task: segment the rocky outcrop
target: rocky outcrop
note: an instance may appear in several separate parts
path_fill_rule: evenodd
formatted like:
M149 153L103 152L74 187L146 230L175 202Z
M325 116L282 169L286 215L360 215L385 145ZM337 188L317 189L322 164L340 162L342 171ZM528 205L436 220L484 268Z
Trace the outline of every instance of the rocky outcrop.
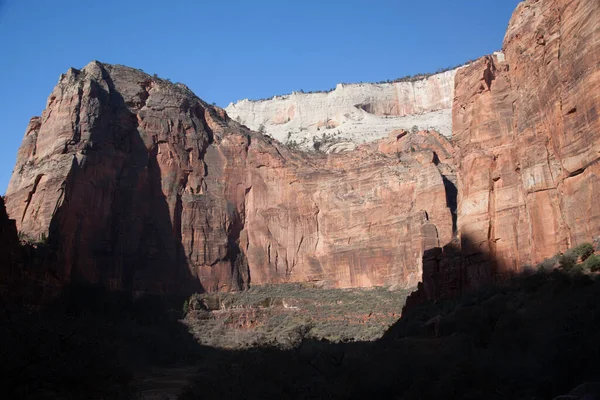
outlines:
M364 83L358 84L338 84L333 91L309 93L296 92L266 100L253 101L247 99L229 105L226 110L230 117L256 131L262 131L283 143L287 143L311 150L315 148L329 152L345 151L354 148L358 144L386 137L390 131L397 129L410 130L414 125L420 129L433 129L450 138L452 132L451 113L454 85L454 78L457 68L417 80L375 84Z
M459 192L458 223L461 236L468 238L497 261L499 271L514 271L526 264L534 264L562 250L592 239L600 233L600 208L595 198L599 190L600 118L600 24L600 3L593 0L547 0L522 2L513 14L504 42L504 55L484 58L457 73L453 114L454 142L457 149Z
M7 210L23 233L39 239L47 237L58 258L58 276L66 282L80 279L131 291L172 292L203 288L210 291L242 289L251 284L322 280L335 287L388 285L414 286L422 277L427 299L451 295L586 241L592 241L600 230L600 210L593 196L600 191L598 177L600 86L600 4L591 0L529 0L518 5L505 37L504 50L466 66L419 82L340 86L330 93L294 94L260 102L241 102L227 109L243 123L288 141L298 127L325 152L300 152L231 120L223 110L207 105L182 84L172 84L130 68L93 62L80 71L72 69L60 79L41 117L31 119L6 196ZM452 145L437 132L400 129L396 119L445 111L453 94ZM368 127L380 141L360 144L350 133ZM454 79L454 91L446 86Z
M250 266L250 273L253 283L326 280L337 286L346 287L398 284L407 287L415 286L421 275L420 258L423 250L450 239L452 235L451 211L448 206L441 166L435 159L434 152L424 148L417 150L395 150L387 154L379 151L379 143L373 143L348 153L317 157L304 153L297 153L273 146L251 148L249 154L251 170L246 206L247 242L246 253ZM412 134L399 138L394 135L386 141L397 143L399 148L412 139Z
M57 255L58 275L65 283L79 280L102 284L111 289L160 293L199 290L237 290L252 284L300 281L324 281L335 287L385 285L415 286L421 276L421 252L450 240L453 234L451 197L446 197L446 186L453 173L450 163L452 151L444 137L434 133L393 133L382 142L360 146L355 152L327 155L294 151L229 119L223 110L207 105L181 84L172 84L131 68L92 62L80 71L72 69L60 78L41 117L31 119L6 196L8 213L16 220L20 231L35 238L46 237Z
M418 283L417 289L407 299L404 309L409 309L426 302L459 297L469 290L476 290L493 281L497 272L495 262L484 252L472 247L470 242L462 243L457 239L443 247L436 247L425 250L423 256L423 270L422 281Z
M600 3L593 0L532 0L522 2L514 12L504 42L504 52L485 57L457 72L453 116L453 140L458 182L458 212L457 221L460 241L444 247L425 251L423 262L423 281L407 301L407 308L425 301L458 296L466 291L525 268L576 245L594 241L600 234L600 207L594 199L600 191L598 176L600 145L600 36Z

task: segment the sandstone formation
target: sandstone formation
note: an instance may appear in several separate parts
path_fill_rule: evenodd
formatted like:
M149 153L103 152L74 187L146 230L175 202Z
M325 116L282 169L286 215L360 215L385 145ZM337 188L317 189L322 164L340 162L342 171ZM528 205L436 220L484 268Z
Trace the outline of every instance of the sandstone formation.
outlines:
M512 272L516 272L581 243L595 241L600 235L600 206L595 197L599 194L600 124L600 3L594 0L529 0L521 3L514 12L504 42L504 52L485 57L457 72L453 113L453 138L458 186L458 231L461 242L424 252L423 281L407 301L407 308L423 301L455 296Z
M470 290L478 289L491 282L496 278L496 262L485 252L473 248L471 243L463 239L462 243L457 239L445 246L432 248L424 250L422 265L423 272L422 281L418 283L417 290L410 294L406 301L405 310L426 302L459 297Z
M418 80L375 84L364 83L358 84L338 84L333 91L310 93L296 92L266 100L253 101L247 99L229 105L226 110L230 117L254 130L261 131L284 143L298 144L300 148L312 150L315 143L324 143L328 147L319 149L333 152L352 149L358 144L386 137L390 131L397 129L410 130L414 125L421 129L433 129L450 138L452 131L451 118L454 84L454 78L457 68Z
M497 260L500 271L514 271L526 264L533 264L568 248L589 240L600 234L600 207L595 198L599 192L600 118L600 3L595 0L546 0L522 2L515 10L504 41L504 57L486 57L457 72L453 118L453 141L455 145L459 187L458 225L462 236Z
M223 110L207 105L181 84L174 85L131 68L92 62L80 71L72 69L60 78L41 117L32 119L22 144L6 197L8 213L16 220L20 231L36 239L48 236L49 244L57 253L58 276L66 283L80 280L102 284L112 289L160 293L205 289L209 291L242 289L252 284L298 281L323 281L335 287L385 285L415 286L421 277L421 253L450 240L453 234L452 212L456 200L446 196L446 187L453 187L452 150L446 139L435 133L393 132L381 142L364 145L351 153L326 155L294 151L231 120Z
M600 72L600 4L594 0L529 0L517 6L504 41L503 53L495 53L464 67L428 78L424 81L374 85L339 85L332 93L294 94L265 101L243 101L228 107L228 112L244 124L288 142L288 146L236 123L221 109L207 105L184 86L151 77L135 69L92 62L81 71L72 69L61 77L42 116L31 119L6 196L6 208L21 232L38 240L47 237L58 258L56 275L65 282L80 280L101 283L110 288L152 292L237 290L253 284L319 280L336 287L395 285L413 287L422 279L421 289L412 299L448 297L592 239L600 232L600 209L594 199L598 188ZM452 121L433 123L452 140L430 130L401 129L403 120L447 113L453 97ZM292 141L308 148L314 140L324 145L323 152L295 151Z
M399 149L414 138L410 135L398 138L395 134L384 142L399 147L386 154L378 150L379 143L361 146L356 151L315 158L305 153L293 153L277 147L265 146L249 152L252 167L246 209L246 223L248 227L248 243L246 253L250 266L250 274L254 283L283 282L291 279L304 281L325 280L342 287L368 286L398 284L407 287L415 286L421 275L420 257L424 249L452 239L452 218L446 195L442 164L436 160L434 152L425 148L410 151Z

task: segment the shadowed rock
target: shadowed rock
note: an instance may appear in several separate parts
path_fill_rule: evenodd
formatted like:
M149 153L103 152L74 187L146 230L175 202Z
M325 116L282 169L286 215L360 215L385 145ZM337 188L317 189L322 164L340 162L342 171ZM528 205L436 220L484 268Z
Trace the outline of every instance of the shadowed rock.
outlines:
M445 197L444 175L453 175L451 147L446 139L431 131L364 145L351 152L327 156L294 151L229 119L223 110L209 106L182 85L151 77L132 68L92 62L80 71L72 69L62 77L50 97L42 117L33 119L26 133L6 196L8 213L16 218L19 230L33 236L48 235L51 246L55 249L62 282L81 281L101 284L111 289L155 293L240 290L252 283L319 281L338 287L386 285L415 286L421 277L421 255L425 248L449 241L452 236L452 216Z

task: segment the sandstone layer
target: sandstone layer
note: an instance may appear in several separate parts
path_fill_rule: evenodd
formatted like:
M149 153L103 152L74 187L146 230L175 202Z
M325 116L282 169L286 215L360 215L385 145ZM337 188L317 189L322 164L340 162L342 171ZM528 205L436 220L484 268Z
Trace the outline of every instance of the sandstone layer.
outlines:
M504 41L505 58L487 57L457 72L453 112L454 142L457 151L459 190L458 223L461 236L467 238L497 261L500 271L514 271L527 264L534 264L558 252L586 241L591 242L600 232L600 205L595 198L600 192L599 180L600 134L600 2L593 0L546 0L522 2L515 10Z
M448 137L452 136L451 111L454 94L454 78L457 68L418 80L389 83L338 84L333 91L311 93L295 92L288 95L276 96L271 99L254 101L246 99L229 105L226 110L230 117L254 130L263 132L284 143L290 143L304 149L313 149L316 143L325 145L318 149L333 152L352 149L358 144L386 137L390 131L397 129L409 130L414 126L421 130L428 129L435 130Z
M408 306L427 300L451 297L524 268L584 242L592 242L600 236L600 204L596 198L600 192L600 117L600 3L595 0L529 0L521 3L514 12L504 40L504 52L483 58L457 72L453 113L453 141L458 182L458 229L461 243L425 252L423 263L423 282L407 302Z
M453 198L446 196L446 187L453 187L452 149L445 138L435 133L396 131L378 143L364 145L350 153L326 155L294 151L229 119L223 110L207 105L181 84L174 85L131 68L92 62L80 71L72 69L60 78L41 117L31 119L6 196L7 210L22 232L34 238L48 237L49 244L57 253L58 276L66 283L80 280L102 284L112 289L159 293L198 290L237 290L252 284L304 281L323 281L336 287L386 285L415 286L421 278L421 255L425 249L441 245L453 238Z
M47 237L58 258L56 275L65 282L81 280L103 284L110 288L152 292L237 290L252 284L322 280L335 287L387 285L415 286L420 279L427 299L452 295L586 241L592 241L600 231L600 209L594 197L600 190L598 178L600 87L600 3L593 0L531 0L519 4L511 20L502 50L457 70L428 78L426 82L340 86L330 93L296 94L259 102L245 101L228 107L229 112L246 125L263 130L284 141L293 139L295 129L327 143L326 154L301 152L235 122L223 110L207 105L182 84L175 85L131 68L93 62L80 71L72 69L60 79L42 116L31 119L6 196L6 208L22 233L39 240ZM394 118L407 118L447 111L452 97L452 144L436 132L398 129ZM345 135L343 126L371 132L371 136ZM334 129L341 130L338 139L330 140ZM385 137L379 141L359 144L374 137Z

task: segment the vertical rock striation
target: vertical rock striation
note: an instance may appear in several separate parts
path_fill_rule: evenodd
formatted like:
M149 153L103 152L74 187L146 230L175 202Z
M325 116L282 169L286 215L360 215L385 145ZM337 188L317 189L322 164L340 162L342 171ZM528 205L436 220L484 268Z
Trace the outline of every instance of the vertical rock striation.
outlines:
M592 239L600 233L600 207L594 199L600 191L598 178L600 150L600 3L593 0L547 0L522 2L515 10L504 41L504 54L484 58L456 73L456 97L453 111L454 141L457 151L459 186L458 224L462 235L487 252L496 260L501 271L515 271L522 265L536 263L560 251Z
M536 264L545 258L586 241L590 242L600 236L600 205L596 199L600 191L600 117L600 3L595 0L529 0L519 4L513 15L504 40L503 52L484 57L456 73L453 113L453 140L458 181L458 226L461 243L426 251L423 262L423 282L407 302L407 306L426 300L455 296L505 274L521 271L523 266Z
M131 68L92 62L80 71L72 69L62 76L40 118L33 118L25 136L7 194L7 208L21 231L35 238L49 236L49 245L57 251L58 274L65 283L79 280L101 284L113 289L159 293L198 290L239 290L251 284L320 280L336 287L386 285L415 286L421 277L421 253L427 248L449 241L453 235L452 212L446 197L446 181L454 177L451 165L452 150L446 139L435 133L394 132L381 142L365 145L353 152L331 156L293 151L230 120L224 111L207 105L181 84L174 85Z

